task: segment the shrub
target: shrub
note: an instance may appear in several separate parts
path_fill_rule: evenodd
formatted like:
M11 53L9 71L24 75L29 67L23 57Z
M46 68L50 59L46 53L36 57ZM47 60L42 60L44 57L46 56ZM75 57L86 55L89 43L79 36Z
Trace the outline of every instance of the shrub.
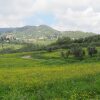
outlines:
M65 54L62 50L61 55L61 57L65 58Z
M96 47L93 47L91 46L87 48L88 52L88 54L91 58L95 53L96 55L98 51L97 51Z
M49 52L52 52L53 49L50 47L51 48L47 48L48 53Z
M7 48L2 50L1 49L0 53L4 54L7 53L14 53L16 51L11 48Z
M66 44L68 44L72 42L72 40L68 37L60 37L59 39L58 37L57 44L61 45Z
M68 58L71 53L69 49L66 53L66 57Z
M82 60L85 55L85 51L80 47L76 46L77 47L73 47L71 50L71 51L75 58L80 59L78 60Z

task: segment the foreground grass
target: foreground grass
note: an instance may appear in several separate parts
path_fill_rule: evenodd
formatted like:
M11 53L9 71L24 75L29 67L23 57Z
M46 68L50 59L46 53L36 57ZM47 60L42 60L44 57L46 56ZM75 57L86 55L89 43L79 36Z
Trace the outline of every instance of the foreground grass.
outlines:
M33 53L22 53L10 54L0 55L0 100L67 100L88 100L92 99L95 100L99 100L100 98L100 67L99 56L95 58L94 56L92 59L88 58L87 59L80 62L80 61L70 58L65 60L60 57L59 52L54 52L50 54L51 53L43 52L35 52ZM24 59L21 57L26 55L32 55L32 59Z

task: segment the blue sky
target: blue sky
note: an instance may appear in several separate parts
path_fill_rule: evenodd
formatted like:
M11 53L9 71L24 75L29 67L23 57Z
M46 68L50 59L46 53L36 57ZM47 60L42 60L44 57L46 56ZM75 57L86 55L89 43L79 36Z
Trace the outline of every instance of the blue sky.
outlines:
M48 25L58 30L64 31L75 30L80 30L84 31L93 32L99 33L100 31L100 0L0 0L0 27L19 27L27 25L39 25L43 24Z
M37 14L29 17L25 19L24 18L25 25L39 25L43 24L51 26L52 25L57 22L56 21L56 20L54 16L52 15L54 14L45 13L41 13L41 12Z

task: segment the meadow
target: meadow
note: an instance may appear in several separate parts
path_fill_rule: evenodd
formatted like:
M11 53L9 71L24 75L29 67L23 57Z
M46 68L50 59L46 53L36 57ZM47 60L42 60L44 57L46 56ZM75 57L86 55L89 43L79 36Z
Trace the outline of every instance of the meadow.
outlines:
M65 59L61 57L60 53L61 49L56 51L51 52L43 51L39 51L18 53L8 54L1 54L0 57L0 100L91 100L89 99L95 100L99 100L100 98L100 54L91 58L87 54L86 57L82 61L75 59L72 57L67 58L69 59ZM29 58L25 58L25 57L29 56ZM100 51L100 48L97 49Z
M22 48L24 46L21 44L16 44L10 43L12 44L8 43L4 43L3 45L3 49L12 48L14 50ZM0 42L0 50L2 50L2 44Z

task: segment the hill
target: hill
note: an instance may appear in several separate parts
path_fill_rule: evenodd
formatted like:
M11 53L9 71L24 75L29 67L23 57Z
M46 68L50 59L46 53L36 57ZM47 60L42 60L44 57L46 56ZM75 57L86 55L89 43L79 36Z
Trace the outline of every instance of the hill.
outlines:
M77 39L82 38L89 37L90 36L94 36L95 34L96 33L88 32L76 31L65 31L61 33L63 34L63 35L68 37Z
M25 27L15 29L13 32L17 37L27 38L31 39L29 38L38 39L50 39L57 38L58 35L59 37L60 32L51 28L51 27L45 25L42 25L38 26L23 26Z
M65 37L76 38L74 39L78 38L82 38L95 35L95 33L91 33L90 31L90 33L88 32L74 31L59 31L52 28L46 25L41 25L39 26L28 26L13 28L0 28L0 33L2 34L6 34L13 33L14 34L16 38L27 39L57 39L58 37L67 36Z

